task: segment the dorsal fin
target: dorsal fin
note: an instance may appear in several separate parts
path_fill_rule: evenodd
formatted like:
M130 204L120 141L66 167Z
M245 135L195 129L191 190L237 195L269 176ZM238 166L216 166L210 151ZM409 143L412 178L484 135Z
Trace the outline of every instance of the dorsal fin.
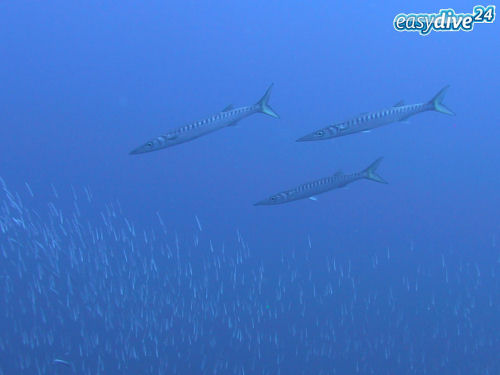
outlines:
M334 176L337 177L342 176L343 174L342 170L339 170L335 172Z
M404 100L400 100L400 101L396 103L393 107L397 107L404 106Z
M231 104L227 106L222 110L222 112L226 112L232 110L234 108L233 104Z

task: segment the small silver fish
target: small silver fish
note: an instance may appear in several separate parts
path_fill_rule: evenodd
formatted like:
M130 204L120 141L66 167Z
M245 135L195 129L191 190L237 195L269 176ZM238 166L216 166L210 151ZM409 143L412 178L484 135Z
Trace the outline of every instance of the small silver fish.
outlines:
M71 368L73 373L75 372L75 369L73 363L69 362L65 360L56 358L56 359L53 360L53 364L58 365L64 366L68 368Z

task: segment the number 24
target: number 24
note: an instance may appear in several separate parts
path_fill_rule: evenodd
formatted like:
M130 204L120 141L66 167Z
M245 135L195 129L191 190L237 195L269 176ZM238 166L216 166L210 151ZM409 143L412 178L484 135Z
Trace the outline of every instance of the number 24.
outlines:
M491 5L487 7L479 6L474 7L474 22L492 22L495 18L495 6Z

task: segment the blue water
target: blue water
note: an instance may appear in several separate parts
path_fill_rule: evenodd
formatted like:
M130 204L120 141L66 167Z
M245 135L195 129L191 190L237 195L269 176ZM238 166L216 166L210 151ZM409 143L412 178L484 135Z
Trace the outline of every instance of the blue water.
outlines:
M498 23L476 25L472 32L435 32L428 36L394 31L392 22L396 13L437 12L445 6L468 13L476 3L460 1L437 4L428 0L419 2L289 2L105 1L3 2L0 6L0 175L5 183L0 190L0 374L500 374L500 300L499 139L500 36ZM274 83L270 103L281 119L256 114L233 126L182 145L147 154L130 156L127 152L167 130L216 113L228 105L251 105ZM455 118L431 111L372 131L320 142L295 143L296 138L363 112L379 110L399 102L418 103L429 101L446 83L451 85L444 102L457 113ZM341 171L348 173L363 169L379 156L385 156L378 173L389 182L388 186L365 180L319 196L317 201L303 200L280 206L256 207L252 204L279 191Z

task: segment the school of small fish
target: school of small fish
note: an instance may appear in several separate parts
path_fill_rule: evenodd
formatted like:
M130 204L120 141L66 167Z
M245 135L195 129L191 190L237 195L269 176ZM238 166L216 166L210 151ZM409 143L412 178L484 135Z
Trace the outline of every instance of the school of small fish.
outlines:
M202 219L195 215L192 225L192 236L180 235L166 227L160 212L156 216L156 225L141 227L126 217L118 201L109 203L99 210L90 189L73 189L71 194L60 194L53 185L53 199L44 207L30 208L35 192L26 183L26 193L12 192L0 178L0 375L80 374L85 375L160 374L310 374L310 367L318 374L426 374L431 366L434 373L495 374L498 367L495 361L477 361L478 356L498 351L498 335L489 329L500 314L499 289L500 260L486 266L457 253L454 249L428 250L432 260L422 263L426 250L410 241L397 251L375 245L357 255L340 251L316 252L309 236L294 249L281 250L271 258L256 256L240 230L225 241L214 241L203 230Z

